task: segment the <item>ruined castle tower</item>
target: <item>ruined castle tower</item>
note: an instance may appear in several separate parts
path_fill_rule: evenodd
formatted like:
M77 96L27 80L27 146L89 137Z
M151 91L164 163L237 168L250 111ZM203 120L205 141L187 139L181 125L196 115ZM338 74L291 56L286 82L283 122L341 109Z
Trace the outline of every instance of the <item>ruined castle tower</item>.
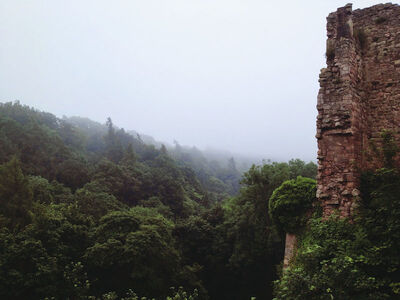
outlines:
M359 187L359 179L360 171L368 168L379 167L369 156L371 145L380 145L382 129L392 130L398 142L400 137L400 6L388 3L353 11L350 3L327 16L327 67L320 71L320 88L318 96L317 138L318 142L318 180L317 198L321 201L325 217L337 208L342 216L351 216L356 198L360 196Z

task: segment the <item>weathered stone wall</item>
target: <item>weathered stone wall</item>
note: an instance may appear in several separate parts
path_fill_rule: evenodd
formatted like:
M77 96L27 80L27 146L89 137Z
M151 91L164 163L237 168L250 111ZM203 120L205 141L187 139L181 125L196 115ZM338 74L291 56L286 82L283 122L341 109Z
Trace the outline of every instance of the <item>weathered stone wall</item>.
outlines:
M400 137L400 6L391 3L378 5L365 9L352 11L351 3L330 14L327 19L327 67L320 71L320 88L317 107L318 111L317 125L318 153L319 164L317 198L321 201L325 217L338 208L342 216L351 216L356 200L359 195L359 179L360 171L369 168L379 167L379 159L370 160L371 142L379 147L381 141L380 134L384 128L393 131L398 142Z
M285 251L284 255L283 268L284 270L288 268L290 263L296 252L297 240L296 234L286 233L285 246Z

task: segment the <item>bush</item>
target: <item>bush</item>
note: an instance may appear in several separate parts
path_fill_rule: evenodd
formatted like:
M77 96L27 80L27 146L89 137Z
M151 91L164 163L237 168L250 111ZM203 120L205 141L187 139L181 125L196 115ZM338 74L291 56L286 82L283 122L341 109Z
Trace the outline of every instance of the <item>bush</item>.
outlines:
M380 169L373 173L363 174L361 182L362 199L360 203L358 213L355 217L355 224L345 219L333 216L326 220L319 219L311 219L309 228L300 238L297 254L292 263L279 280L275 282L275 299L378 299L400 299L400 259L398 253L400 246L400 174L394 169Z
M312 179L299 176L296 179L283 182L281 186L274 191L269 201L269 211L271 218L280 230L290 233L295 233L305 226L316 198L316 181Z

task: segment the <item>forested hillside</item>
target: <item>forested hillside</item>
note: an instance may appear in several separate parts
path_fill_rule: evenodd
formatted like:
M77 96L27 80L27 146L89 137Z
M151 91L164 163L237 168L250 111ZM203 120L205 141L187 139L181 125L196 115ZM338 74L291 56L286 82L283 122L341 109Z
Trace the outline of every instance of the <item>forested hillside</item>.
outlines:
M237 170L234 159L219 166L206 159L201 153L193 155L176 145L175 150L145 144L141 139L114 125L110 118L104 125L79 117L60 119L49 113L39 111L17 103L0 103L0 299L137 299L143 297L162 299L170 295L174 299L272 299L272 281L277 278L276 269L283 256L283 235L272 225L268 211L268 200L274 190L284 181L298 176L315 177L316 165L293 159L287 163L265 163L259 166L253 166L243 175Z
M164 144L155 140L151 137L147 135L142 135L132 130L125 131L115 127L116 133L122 141L122 148L130 143L132 144L135 151L140 154L141 152L140 148L166 150L171 158L173 158L178 166L185 168L189 167L194 171L196 176L201 184L208 193L208 197L210 197L214 200L221 200L229 196L233 196L239 191L241 172L246 171L251 165L248 160L241 160L241 165L237 168L235 160L231 155L217 153L215 154L205 153L194 147L181 146L176 140L174 146ZM104 136L108 134L108 125L101 124L90 120L86 118L76 117L64 117L63 121L68 124L75 126L88 137L88 142L85 147L89 151L104 151L105 145ZM125 143L123 137L125 136Z

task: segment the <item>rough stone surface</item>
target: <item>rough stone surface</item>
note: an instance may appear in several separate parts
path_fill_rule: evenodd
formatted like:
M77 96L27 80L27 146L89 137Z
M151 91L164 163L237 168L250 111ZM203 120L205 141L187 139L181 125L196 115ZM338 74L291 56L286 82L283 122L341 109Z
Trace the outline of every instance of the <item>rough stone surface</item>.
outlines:
M320 87L317 106L318 111L317 124L318 156L317 197L322 203L324 217L329 215L337 209L343 217L351 217L357 199L360 195L359 188L359 177L361 170L380 167L380 160L371 159L372 145L379 147L381 142L380 134L384 128L394 131L397 143L400 139L400 5L388 3L376 5L369 8L353 11L350 3L327 16L327 67L322 69L319 77Z
M293 257L295 253L296 243L297 245L297 239L295 234L286 233L285 248L284 258L283 267L284 271L289 266L290 262Z

